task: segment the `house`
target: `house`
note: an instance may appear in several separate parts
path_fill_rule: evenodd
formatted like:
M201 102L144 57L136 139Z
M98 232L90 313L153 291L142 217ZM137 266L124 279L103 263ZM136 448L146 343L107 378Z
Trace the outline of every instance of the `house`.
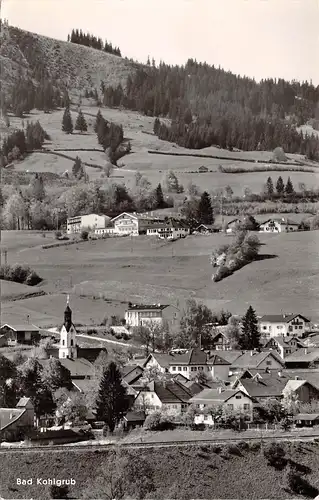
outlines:
M5 334L1 334L3 335L0 335L0 347L3 347L8 346L8 340L6 335Z
M287 232L298 231L299 229L299 223L290 220L285 218L281 218L283 219L269 219L264 222L260 224L259 231L259 232L268 233L276 233Z
M171 415L178 416L187 411L189 405L188 403L192 396L192 394L189 390L176 380L173 379L168 381L158 382L153 381L148 384L139 392L134 404L134 410L144 411L147 415L157 410L165 411Z
M263 349L268 350L274 349L278 352L282 359L284 359L293 352L300 348L305 346L301 340L296 337L289 337L280 336L276 337L271 337L265 344Z
M175 240L181 238L185 238L190 232L189 228L184 221L171 218L163 222L154 222L151 226L146 229L146 234L150 236L156 236L162 239Z
M131 336L131 332L124 326L123 325L120 325L116 326L111 326L110 329L113 333L115 335L120 334L118 335Z
M212 340L213 348L216 350L223 350L221 351L227 350L231 350L231 344L227 336L224 332L223 329L228 328L226 327L219 327L221 328L216 328L217 332L214 336Z
M143 426L144 422L145 422L146 416L145 412L141 411L129 411L123 418L123 427L125 431L128 431L134 429L134 428Z
M203 234L208 234L216 232L218 232L218 231L213 224L201 224L194 230L197 232Z
M287 398L290 394L294 394L299 402L304 403L311 403L313 400L318 401L319 399L319 391L317 387L316 387L307 380L292 379L287 382L283 391L283 396Z
M288 336L293 336L302 337L307 330L307 326L310 324L310 320L300 314L282 314L280 315L265 315L259 318L259 327L262 337L269 338L269 337Z
M122 236L127 235L137 236L140 234L147 234L147 229L151 226L156 223L163 223L164 219L162 218L150 216L147 214L137 214L136 212L132 213L124 212L110 220L111 227L103 229L98 229L94 232L97 234L110 233L116 235Z
M132 385L133 386L138 383L138 382L143 376L144 370L141 366L137 365L126 365L123 367L122 374L122 378L128 385Z
M308 413L300 413L294 416L294 420L296 427L312 427L316 425L319 425L319 414L317 413L312 414Z
M301 368L319 368L319 348L314 347L314 348L309 347L305 347L297 350L285 358L285 365L287 369Z
M178 354L168 353L170 354L162 353L150 353L143 363L143 368L146 369L153 369L157 370L162 373L169 373L170 365L171 361L177 360L179 356Z
M30 345L37 344L40 339L40 329L32 324L26 323L28 324L5 324L1 326L0 331L0 335L4 335L6 338L8 346L14 346L18 344L26 344Z
M269 376L263 376L257 375L250 379L242 378L236 381L233 385L233 389L241 390L251 398L255 406L258 406L258 404L263 403L270 399L274 399L281 400L283 396L283 391L288 381L287 377L283 375L280 372L275 375L270 373Z
M251 369L266 370L275 370L279 371L283 369L284 365L284 361L280 357L277 352L273 351L260 352L256 351L236 351L240 354L231 361L230 358L234 351L223 351L223 357L231 362L231 366L229 368L229 373L232 374L239 372L244 369L247 370Z
M220 356L212 351L212 354L196 347L183 354L178 355L169 362L169 373L173 374L182 373L186 378L191 379L203 372L208 380L215 379L226 380L228 379L230 363Z
M230 234L234 233L239 223L241 222L240 219L237 218L230 221L226 224L226 228L225 230L226 234Z
M197 424L203 423L209 425L214 425L214 420L211 415L206 413L205 409L216 407L222 407L229 411L241 411L246 412L249 417L252 418L253 404L251 397L246 393L239 389L224 389L220 387L217 389L205 389L196 395L192 397L189 401L190 404L195 406L196 410L196 414L194 422Z
M15 408L0 408L0 437L3 439L7 439L10 437L17 436L20 430L34 427L35 419L34 407L30 398L22 397L17 404Z
M106 227L110 219L108 216L104 215L90 214L85 215L77 216L67 219L67 234L75 234L80 233L83 229L87 229L91 231L95 231L97 229L101 229Z
M126 325L131 327L135 327L143 325L152 322L152 323L161 324L163 323L163 310L168 307L168 305L160 304L145 305L139 304L133 304L129 302L128 308L125 312L125 317Z
M200 166L198 170L199 173L205 173L209 171L209 170L208 168L204 166Z

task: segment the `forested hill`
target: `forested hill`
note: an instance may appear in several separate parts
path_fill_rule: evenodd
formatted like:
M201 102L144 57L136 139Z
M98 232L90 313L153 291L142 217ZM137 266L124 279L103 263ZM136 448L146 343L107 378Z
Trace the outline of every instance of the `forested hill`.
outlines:
M151 116L168 117L173 120L171 127L157 121L154 132L162 139L175 142L184 147L196 149L218 144L223 148L237 148L245 150L253 150L257 149L268 150L281 145L287 152L307 154L311 159L319 159L319 143L315 137L304 137L296 132L296 127L311 120L316 128L319 124L319 88L308 83L288 82L282 79L275 80L269 79L258 83L253 79L237 76L229 72L190 59L185 66L181 67L162 64L139 69L134 75L128 75L126 90L109 86L104 93L104 105L122 105L127 108L140 111Z

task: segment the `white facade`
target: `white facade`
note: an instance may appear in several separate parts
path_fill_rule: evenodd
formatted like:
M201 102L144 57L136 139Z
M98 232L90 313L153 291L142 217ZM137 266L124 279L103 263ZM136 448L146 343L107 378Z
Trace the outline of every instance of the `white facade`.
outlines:
M174 374L172 375L180 374L190 380L200 373L204 373L208 380L215 379L223 380L224 381L228 380L229 374L229 365L211 365L207 364L199 365L178 365L178 360L176 360L176 364L169 366L169 373Z
M76 335L76 331L72 323L68 332L64 324L62 327L60 335L59 358L70 358L75 359L77 356Z
M111 220L113 224L115 234L124 235L139 235L139 224L138 217L133 214L124 213Z
M240 390L225 400L222 399L222 391L220 395L220 400L215 397L210 400L208 395L205 399L201 399L201 393L191 399L190 403L194 405L197 413L194 419L194 423L197 424L203 423L207 425L214 425L214 422L212 416L208 414L207 409L218 406L222 406L227 411L239 411L247 413L251 416L253 409L253 403L250 397L241 390Z
M298 229L299 225L295 223L287 221L284 219L280 220L274 219L272 219L260 224L260 227L259 232L268 233L274 233L289 232L298 231Z
M285 336L302 336L305 332L307 323L300 315L288 321L283 316L282 320L277 321L273 321L261 318L259 322L260 331L262 336L272 338L270 337Z
M85 215L73 217L67 219L67 234L73 234L80 233L84 229L88 229L92 231L98 228L105 228L106 224L109 219L107 216L103 215L91 214L87 214L89 215Z
M155 391L141 391L135 400L134 405L135 410L145 411L146 414L150 414L156 411L164 411L169 415L173 415L177 416L186 411L188 407L188 403L177 402L177 401L170 403L163 403L157 395Z
M163 320L162 308L160 306L156 308L157 307L149 307L145 306L145 308L140 307L135 309L136 308L129 308L125 313L125 317L126 325L131 327L135 327L150 324L148 323L162 324Z
M148 228L146 232L147 235L152 236L157 236L162 239L178 239L184 237L185 237L189 234L190 230L188 228L182 227L177 227L175 228L169 225L167 225L163 224L162 226L152 227Z

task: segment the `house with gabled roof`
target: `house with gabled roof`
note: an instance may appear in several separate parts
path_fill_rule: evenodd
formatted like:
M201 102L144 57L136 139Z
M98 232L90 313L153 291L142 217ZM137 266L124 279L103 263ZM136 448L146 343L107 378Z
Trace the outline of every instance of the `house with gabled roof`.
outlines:
M189 405L188 402L192 396L192 392L175 379L163 381L164 382L153 381L146 385L138 394L134 402L134 410L143 411L148 414L158 410L165 411L169 414L174 415L180 415L186 411Z
M20 429L27 428L32 428L35 423L35 418L34 407L30 398L22 397L18 402L15 408L0 408L0 438L7 439L5 438L16 436L19 432Z
M283 369L284 365L284 362L276 351L261 351L251 350L249 351L234 351L238 354L234 358L229 369L229 373L233 375L243 370L255 369L262 370L275 370L279 371ZM235 352L233 351L226 351L222 353L226 360Z
M237 225L241 222L240 219L237 218L230 221L226 224L225 229L226 234L231 234L235 232L237 227L239 226Z
M264 315L260 317L258 322L261 335L265 339L273 337L284 336L292 336L303 337L306 331L309 324L310 324L310 320L304 316L298 313L294 314L282 314L278 315L274 314L268 315Z
M276 218L272 218L265 221L261 223L259 228L259 232L268 233L274 233L289 232L298 231L299 229L300 224L296 222L286 218L282 218L280 219Z
M304 343L297 337L279 336L277 337L271 337L264 345L265 350L273 349L277 351L283 360L284 359L293 352L300 348L305 347Z
M182 373L186 378L190 379L196 376L200 373L204 373L207 379L214 379L227 380L229 373L229 369L230 363L220 355L213 351L207 352L199 348L193 348L183 354L174 356L176 357L169 362L169 372L173 374Z
M305 347L297 350L285 358L285 365L287 369L296 369L319 368L319 348L315 347L313 348L309 347Z
M5 323L0 328L0 336L4 335L6 339L8 346L14 346L18 344L26 344L30 345L37 344L40 339L40 329L36 326L32 324L28 323L23 324Z
M189 401L190 404L195 406L196 412L194 423L199 424L203 423L207 425L214 425L214 420L211 414L209 414L209 408L222 407L229 411L241 411L247 413L247 416L252 417L253 406L253 402L250 396L239 388L235 389L224 389L220 387L216 389L205 389L196 395L192 397Z

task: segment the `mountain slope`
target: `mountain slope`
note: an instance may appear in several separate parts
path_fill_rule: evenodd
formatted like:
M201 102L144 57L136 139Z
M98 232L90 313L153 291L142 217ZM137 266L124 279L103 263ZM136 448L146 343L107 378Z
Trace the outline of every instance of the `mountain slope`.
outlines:
M102 80L108 85L116 86L120 83L125 86L128 75L134 72L140 65L117 56L84 46L54 39L41 35L25 31L14 27L2 25L0 37L0 59L1 71L0 76L1 88L6 92L12 85L16 84L19 78L29 76L36 82L43 75L47 75L53 79L62 82L68 86L69 90L75 92L85 89L99 89Z

